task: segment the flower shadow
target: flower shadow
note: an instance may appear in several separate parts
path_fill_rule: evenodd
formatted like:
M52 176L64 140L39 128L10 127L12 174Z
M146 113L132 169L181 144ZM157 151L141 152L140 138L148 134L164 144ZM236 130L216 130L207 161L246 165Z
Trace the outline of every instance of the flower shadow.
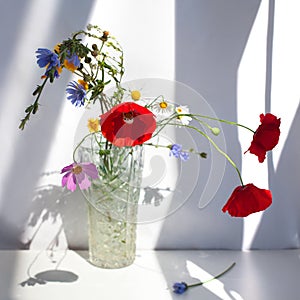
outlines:
M78 275L70 271L62 270L48 270L36 274L34 277L30 277L26 280L19 284L23 287L27 286L44 285L50 282L69 283L70 283L74 282L78 280Z
M84 198L82 194L78 191L72 193L63 189L59 186L53 185L45 185L37 188L31 203L26 226L23 233L23 249L29 249L34 248L37 244L39 249L56 248L87 249L87 216ZM62 234L66 240L66 245L60 245L62 241ZM50 231L46 239L43 233L46 230Z
M190 285L196 284L207 281L223 271L237 259L239 259L233 252L226 257L221 255L217 252L213 251L186 251L177 253L177 251L170 252L158 251L156 255L167 279L168 289L173 299L179 299L179 297L187 297L187 299L228 299L237 299L232 296L232 291L238 293L237 287L235 286L236 282L235 267L221 277L201 286L195 286L187 289L184 295L180 296L174 293L172 286L175 282L184 282Z
M167 189L149 187L145 187L143 188L144 192L144 195L142 203L144 205L150 205L159 206L165 198L163 193L161 192L164 191L170 191L170 188L165 188Z

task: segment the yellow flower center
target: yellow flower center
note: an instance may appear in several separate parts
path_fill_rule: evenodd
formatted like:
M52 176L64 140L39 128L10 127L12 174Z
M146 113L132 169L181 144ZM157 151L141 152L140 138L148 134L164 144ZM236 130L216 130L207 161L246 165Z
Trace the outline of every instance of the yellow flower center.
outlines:
M182 109L180 108L176 108L177 113L181 113L182 111Z
M82 171L82 167L79 165L77 165L72 168L72 173L76 175L80 174Z
M137 101L141 98L141 94L140 91L136 90L132 90L134 91L131 91L131 98L136 101Z
M159 103L159 105L161 109L165 109L169 106L168 105L165 101L163 101Z

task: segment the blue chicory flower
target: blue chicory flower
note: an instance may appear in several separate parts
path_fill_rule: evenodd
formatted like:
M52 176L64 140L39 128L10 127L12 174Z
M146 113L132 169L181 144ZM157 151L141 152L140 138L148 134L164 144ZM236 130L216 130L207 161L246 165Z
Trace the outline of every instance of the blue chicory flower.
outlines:
M38 48L37 52L36 50L37 56L37 62L40 68L46 67L46 71L43 77L41 78L48 77L50 72L51 71L52 71L55 78L58 78L60 74L61 70L60 61L58 55L50 50L45 48Z
M84 100L86 96L86 92L85 88L82 84L75 82L77 81L73 81L68 84L68 89L67 87L66 91L69 95L67 97L76 107L79 106L79 107L83 105L84 105Z
M182 294L187 290L188 286L185 282L177 282L173 284L173 292L177 294Z
M69 71L74 72L80 65L80 60L77 54L76 53L70 54L70 51L68 51L67 54L66 59L65 59L63 64L65 68L67 68Z
M80 60L77 54L75 53L72 55L68 55L66 59L67 59L69 63L74 65L75 67L79 67L80 65Z
M38 48L37 52L36 50L37 56L37 62L39 66L40 67L42 68L47 66L47 71L51 70L54 67L59 67L60 65L60 63L58 55L50 50L45 48Z
M183 161L187 161L189 158L189 154L186 152L182 151L182 146L178 144L173 144L170 149L170 157L172 154L175 158L179 158Z

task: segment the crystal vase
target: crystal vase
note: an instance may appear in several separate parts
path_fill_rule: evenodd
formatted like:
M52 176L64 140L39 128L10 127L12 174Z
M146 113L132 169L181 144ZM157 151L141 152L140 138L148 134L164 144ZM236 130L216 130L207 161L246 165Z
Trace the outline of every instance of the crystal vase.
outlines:
M119 148L107 143L101 135L96 136L92 136L77 150L81 161L88 161L92 162L97 166L99 173L99 179L93 181L89 189L82 191L87 202L88 218L89 224L88 228L89 240L89 259L91 263L99 267L106 268L120 268L132 264L135 258L136 244L136 228L138 204L143 165L143 147L141 146Z

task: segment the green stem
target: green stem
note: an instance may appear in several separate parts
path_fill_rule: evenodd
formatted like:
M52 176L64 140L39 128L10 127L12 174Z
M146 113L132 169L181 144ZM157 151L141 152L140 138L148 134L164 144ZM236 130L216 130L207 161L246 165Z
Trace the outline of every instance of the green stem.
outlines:
M239 170L233 160L231 159L227 153L226 153L221 149L219 147L209 136L197 128L193 126L189 125L182 125L182 126L193 129L199 133L207 139L221 155L223 155L233 167L234 167L238 174L239 178L240 181L242 186L244 186L240 171ZM170 123L169 125L176 125L178 124L174 124Z
M47 76L42 84L38 95L35 101L35 103L38 103L39 99L44 88L46 83L49 78L48 76Z
M91 133L90 133L83 137L81 141L78 143L73 152L73 159L74 163L78 163L77 162L75 158L75 154L77 150L86 139L87 138L90 136L95 134L96 133L98 132L93 132Z
M255 131L248 127L239 123L222 119L212 117L198 114L179 114L183 116L188 116L192 117L194 116L207 119L212 120L218 121L229 125L233 125L244 128L252 132L253 133L255 133Z
M19 129L23 130L25 127L26 122L29 121L31 114L35 114L37 112L39 104L39 99L41 95L46 83L49 78L48 76L47 76L41 86L39 87L37 97L33 104L32 104L24 111L27 113L25 117L21 120L21 122L19 126Z
M146 107L151 107L154 102L155 102L161 97L164 102L164 96L162 95L160 95L156 97L151 103L146 105Z
M203 282L200 282L195 284L187 285L188 288L197 286L205 284L214 280L217 279L222 276L229 271L234 267L236 263L234 261L229 267L219 274L210 279Z
M171 150L172 146L173 145L163 145L159 144L147 143L143 143L143 145L150 146L152 146L156 148L166 148L170 150ZM200 155L202 158L204 154L205 155L207 154L203 152L195 152L194 149L190 149L188 150L184 149L184 150L181 151L183 152L187 152Z

